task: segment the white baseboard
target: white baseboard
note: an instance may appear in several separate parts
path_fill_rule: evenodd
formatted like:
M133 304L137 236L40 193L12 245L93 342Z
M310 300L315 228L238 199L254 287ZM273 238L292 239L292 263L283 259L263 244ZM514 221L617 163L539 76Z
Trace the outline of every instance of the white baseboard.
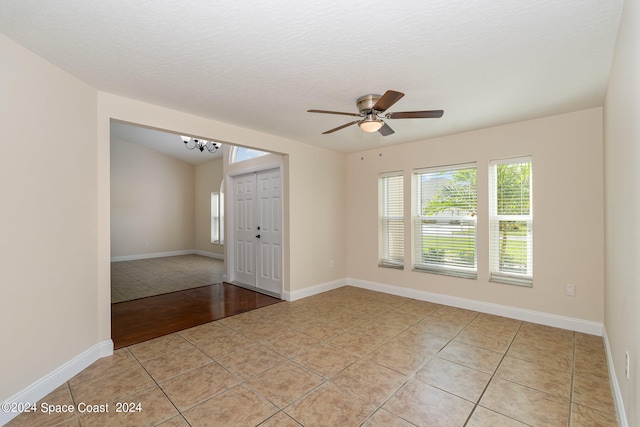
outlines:
M86 368L99 359L113 354L113 341L109 340L97 344L72 359L21 391L7 399L5 403L34 403L38 401L72 378ZM0 411L0 425L4 425L20 414Z
M414 299L432 302L476 311L530 322L594 335L602 336L604 324L596 322L573 318L497 304L423 291L356 279L349 278L345 280L348 285Z
M342 279L334 281L325 283L317 285L299 290L290 292L286 290L283 295L283 299L287 301L294 301L315 295L335 289L342 287L347 285L347 279Z
M200 250L194 250L193 253L194 254L212 258L222 260L224 260L224 255L211 252L204 251Z
M140 254L121 256L117 256L111 257L111 262L129 261L136 260L148 259L165 257L196 254L199 255L224 260L224 256L216 253L191 249L193 250L185 250L165 252L154 253Z
M608 366L608 370L614 403L615 404L617 421L620 427L627 427L629 426L624 407L622 395L613 363L613 358L607 333L605 328L603 328L603 338L607 362Z

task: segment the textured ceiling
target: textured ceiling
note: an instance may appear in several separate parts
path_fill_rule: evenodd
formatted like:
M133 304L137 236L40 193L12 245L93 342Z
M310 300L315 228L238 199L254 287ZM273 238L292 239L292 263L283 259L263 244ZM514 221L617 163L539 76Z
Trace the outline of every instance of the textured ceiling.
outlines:
M0 5L0 32L98 89L311 144L347 152L400 143L602 105L622 7L622 0L428 0L363 1L237 0L135 0L1 0ZM345 116L306 113L309 108L356 112L355 100L363 94L382 93L389 88L407 94L390 111L445 109L443 119L389 120L395 135L363 134L356 125L326 136L320 133L352 120Z

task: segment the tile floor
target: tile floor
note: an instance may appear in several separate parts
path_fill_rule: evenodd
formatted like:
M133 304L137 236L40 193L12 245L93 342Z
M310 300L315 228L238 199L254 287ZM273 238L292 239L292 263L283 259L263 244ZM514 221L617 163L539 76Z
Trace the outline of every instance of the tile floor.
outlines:
M290 303L284 302L203 325L115 351L113 356L101 359L42 400L50 404L109 404L109 413L21 414L9 426L59 425L64 426L258 426L493 426L616 426L616 420L602 338L351 287L346 287ZM140 403L141 409L128 414L115 413L116 402Z
M223 282L224 268L224 261L194 254L168 257L145 259L140 260L111 262L111 302L115 303L192 288L205 285Z

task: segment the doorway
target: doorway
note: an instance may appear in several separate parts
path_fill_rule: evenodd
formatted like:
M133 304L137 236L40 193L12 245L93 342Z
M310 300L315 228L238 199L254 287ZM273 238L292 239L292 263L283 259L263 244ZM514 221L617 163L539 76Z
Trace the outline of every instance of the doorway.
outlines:
M266 170L252 172L232 177L232 197L230 233L230 251L234 255L230 260L231 265L232 283L278 297L282 296L282 180L280 167Z

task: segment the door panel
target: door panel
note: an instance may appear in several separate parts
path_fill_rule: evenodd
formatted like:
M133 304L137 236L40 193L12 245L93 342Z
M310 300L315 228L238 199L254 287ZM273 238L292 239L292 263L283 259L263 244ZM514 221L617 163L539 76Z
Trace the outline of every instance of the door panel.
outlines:
M235 279L248 285L255 286L256 282L255 269L255 243L254 224L255 214L254 209L255 189L255 176L251 174L246 176L235 178L234 183L235 203L234 234L235 252L236 258L234 261L235 270L234 275Z
M281 295L282 289L282 240L281 224L282 220L281 195L282 190L280 169L252 173L234 178L234 194L236 202L235 223L234 229L235 235L234 242L235 246L234 279L243 284L255 287L273 294Z

